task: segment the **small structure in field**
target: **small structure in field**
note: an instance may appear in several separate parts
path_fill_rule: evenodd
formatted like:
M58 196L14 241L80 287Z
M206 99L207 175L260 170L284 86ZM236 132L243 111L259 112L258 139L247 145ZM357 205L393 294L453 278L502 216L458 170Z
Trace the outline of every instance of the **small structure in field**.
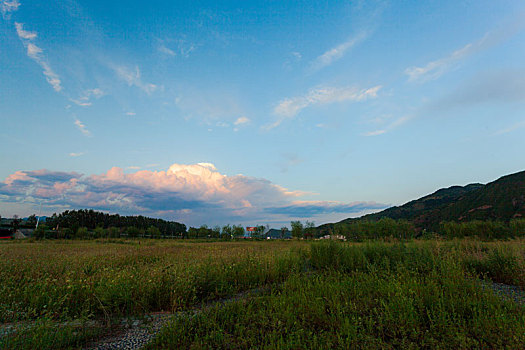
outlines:
M342 235L332 235L328 234L328 235L323 236L318 239L324 239L341 240L346 241L346 237Z

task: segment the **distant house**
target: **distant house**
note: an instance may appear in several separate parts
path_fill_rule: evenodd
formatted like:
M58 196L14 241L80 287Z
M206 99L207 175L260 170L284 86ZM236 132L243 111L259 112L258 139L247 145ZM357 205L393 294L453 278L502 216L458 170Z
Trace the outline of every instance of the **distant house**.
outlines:
M319 238L320 239L324 239L341 240L346 241L346 237L342 235L326 235Z
M279 229L269 229L265 234L266 239L291 239L292 237L291 232L289 231L283 231Z

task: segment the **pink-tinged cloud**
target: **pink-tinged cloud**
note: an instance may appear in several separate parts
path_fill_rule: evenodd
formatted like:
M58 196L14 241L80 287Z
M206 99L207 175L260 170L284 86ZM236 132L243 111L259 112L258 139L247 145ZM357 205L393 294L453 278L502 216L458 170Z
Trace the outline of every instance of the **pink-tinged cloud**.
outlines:
M72 172L57 172L45 170L29 171L18 171L8 176L0 185L0 198L3 202L42 203L49 211L53 208L90 208L124 214L138 214L161 217L184 222L188 224L214 224L248 222L255 220L260 223L268 222L287 221L291 218L314 217L328 213L353 213L358 210L384 208L377 203L359 202L348 204L336 202L306 202L297 200L304 192L289 190L264 179L240 175L229 176L222 174L210 163L187 164L173 164L165 171L156 171L142 170L126 174L122 168L114 167L99 175L84 175Z

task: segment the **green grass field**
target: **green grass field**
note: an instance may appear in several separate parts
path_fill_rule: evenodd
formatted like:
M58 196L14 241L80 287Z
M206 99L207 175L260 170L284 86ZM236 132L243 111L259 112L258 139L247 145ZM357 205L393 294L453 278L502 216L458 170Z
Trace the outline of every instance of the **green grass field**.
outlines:
M18 327L18 331L0 338L1 348L81 348L86 342L97 338L104 330L92 324L117 324L122 317L133 315L137 317L158 311L179 311L210 301L230 297L247 290L267 286L262 292L204 310L196 315L177 317L163 329L149 348L226 348L230 349L269 348L523 348L525 343L525 307L482 286L481 279L525 288L525 240L482 242L472 240L395 242L335 243L296 241L207 242L139 240L94 241L8 242L0 244L0 327Z

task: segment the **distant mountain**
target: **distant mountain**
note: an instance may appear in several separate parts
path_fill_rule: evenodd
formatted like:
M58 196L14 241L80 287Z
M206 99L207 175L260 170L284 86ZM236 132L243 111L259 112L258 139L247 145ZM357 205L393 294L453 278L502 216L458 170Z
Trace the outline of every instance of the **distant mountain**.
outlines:
M392 207L377 213L365 215L359 218L351 218L340 221L346 223L362 220L375 221L386 217L394 219L405 219L411 221L419 229L437 230L441 221L453 221L460 222L478 219L483 220L493 219L504 220L521 217L525 217L525 171L505 176L485 185L477 183L464 186L457 186L441 189L431 194L409 202L401 206ZM328 224L318 227L321 232L331 229L334 224Z

